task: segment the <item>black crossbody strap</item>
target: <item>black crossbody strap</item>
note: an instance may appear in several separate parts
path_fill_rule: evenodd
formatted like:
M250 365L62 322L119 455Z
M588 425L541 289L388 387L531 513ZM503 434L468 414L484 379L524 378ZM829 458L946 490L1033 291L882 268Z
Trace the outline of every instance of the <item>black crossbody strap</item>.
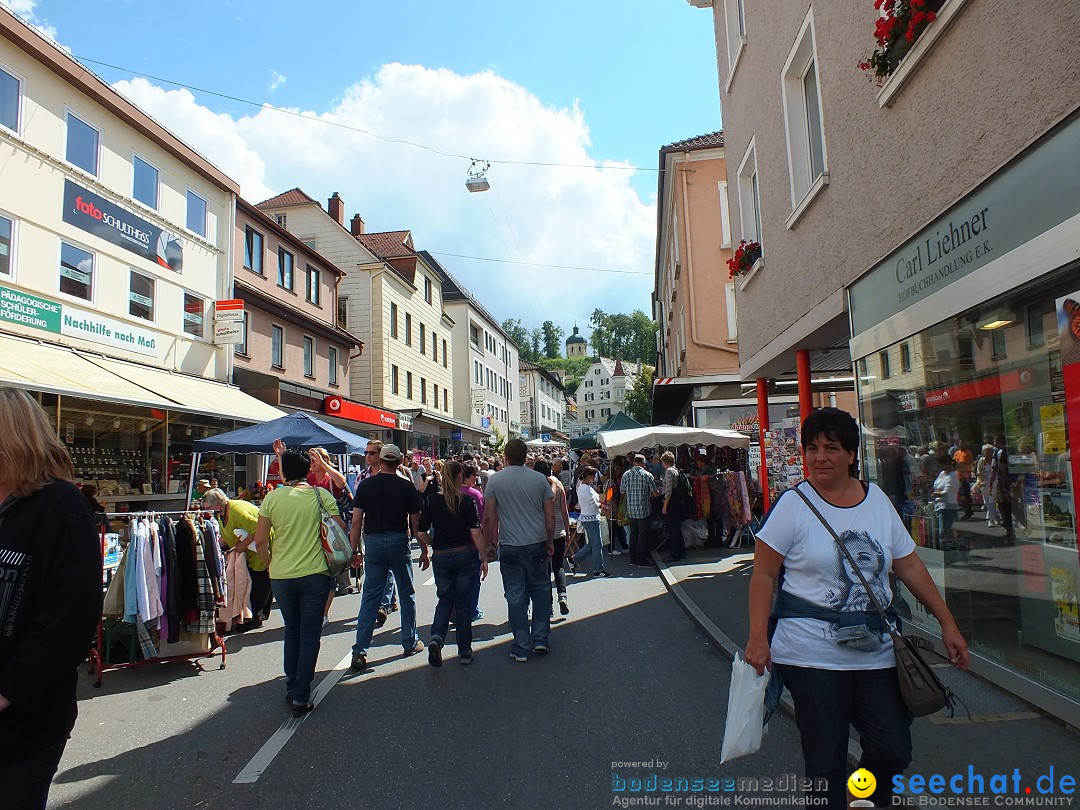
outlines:
M849 551L834 530L800 488L796 487L796 492L821 523L828 531L849 561L854 571L865 588L868 597L883 620L891 633L892 629L885 610L877 599L864 575Z

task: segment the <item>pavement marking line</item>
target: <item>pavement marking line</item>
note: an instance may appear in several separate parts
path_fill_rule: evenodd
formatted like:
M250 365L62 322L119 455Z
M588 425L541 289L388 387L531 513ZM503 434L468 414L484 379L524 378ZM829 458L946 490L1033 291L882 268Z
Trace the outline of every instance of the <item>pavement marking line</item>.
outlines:
M233 784L252 784L257 781L311 713L309 713L298 718L289 718L274 733L233 780ZM316 707L348 670L352 654L350 650L313 691L311 699Z

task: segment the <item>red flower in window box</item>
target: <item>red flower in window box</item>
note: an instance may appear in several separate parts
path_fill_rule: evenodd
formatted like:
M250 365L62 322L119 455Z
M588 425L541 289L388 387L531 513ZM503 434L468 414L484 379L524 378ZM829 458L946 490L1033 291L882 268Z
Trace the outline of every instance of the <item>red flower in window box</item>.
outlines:
M729 270L729 278L733 279L737 276L747 274L757 260L761 258L762 250L759 242L749 242L742 240L731 258L727 262Z
M878 79L882 80L893 74L924 30L936 20L937 13L947 0L875 0L873 7L881 13L875 23L874 38L878 46L869 59L858 62L859 69L872 71Z

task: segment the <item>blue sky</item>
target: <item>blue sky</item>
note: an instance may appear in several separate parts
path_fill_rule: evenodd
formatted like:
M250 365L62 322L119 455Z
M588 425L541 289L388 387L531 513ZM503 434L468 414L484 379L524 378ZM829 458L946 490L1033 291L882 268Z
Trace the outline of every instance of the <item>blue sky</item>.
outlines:
M575 319L583 324L594 307L616 312L648 307L654 244L657 152L666 143L719 129L720 121L711 13L680 0L624 0L621 4L557 0L544 3L396 0L316 3L124 0L103 4L53 0L2 0L47 29L76 57L119 65L122 71L90 63L90 67L239 179L249 199L298 185L320 200L339 190L351 214L359 210L371 230L412 229L417 248L534 263L507 265L447 257L443 260L499 318L520 317L529 326L549 317L569 329ZM650 169L642 172L495 165L490 173L496 194L470 195L462 188L469 161L438 156L194 91L177 93L174 85L139 76L154 76L320 116L351 126L473 157L564 163L618 162ZM614 269L626 274L557 270L541 264Z

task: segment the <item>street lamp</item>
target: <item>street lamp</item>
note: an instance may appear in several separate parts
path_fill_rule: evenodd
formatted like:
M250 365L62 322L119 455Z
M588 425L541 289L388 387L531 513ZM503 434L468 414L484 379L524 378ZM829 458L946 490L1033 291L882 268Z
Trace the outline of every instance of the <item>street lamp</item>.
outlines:
M484 175L486 171L490 168L490 163L486 161L478 159L473 159L467 174L466 187L469 192L473 193L486 191L490 189L490 183Z

